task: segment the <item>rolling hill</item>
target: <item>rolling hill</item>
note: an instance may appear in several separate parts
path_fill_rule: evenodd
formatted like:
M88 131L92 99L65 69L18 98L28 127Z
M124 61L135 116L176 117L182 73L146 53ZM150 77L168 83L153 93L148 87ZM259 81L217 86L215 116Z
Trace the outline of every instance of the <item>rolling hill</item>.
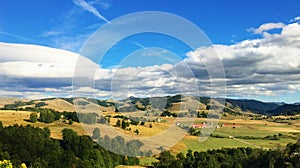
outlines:
M205 97L195 97L180 95L176 95L174 96L158 97L144 98L130 97L126 99L117 101L111 100L100 100L93 98L76 98L74 102L72 98L52 98L35 100L31 100L15 98L0 98L0 107L7 109L13 109L30 107L49 108L60 112L67 111L94 112L118 112L157 111L169 111L174 113L196 111L206 111L212 106L224 108L224 112L237 115L240 115L245 112L263 115L294 115L300 113L300 104L290 104L270 102L263 102L255 100L237 99L212 99ZM74 104L76 104L76 111L74 105Z
M298 104L286 104L284 105L283 105L273 110L271 110L267 111L267 114L276 115L293 115L300 114L300 105Z

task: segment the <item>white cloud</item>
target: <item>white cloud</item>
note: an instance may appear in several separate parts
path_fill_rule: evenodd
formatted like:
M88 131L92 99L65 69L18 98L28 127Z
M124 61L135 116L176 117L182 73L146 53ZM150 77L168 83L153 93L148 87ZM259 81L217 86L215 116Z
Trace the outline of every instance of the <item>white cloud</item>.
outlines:
M78 59L85 62L87 67L96 66L96 65L87 59L77 54L64 50L34 45L16 44L0 43L0 51L1 49L0 58L0 75L4 75L14 77L51 78L71 78L74 76L74 72L76 65Z
M258 28L254 29L255 28L250 28L249 30L254 32L256 34L262 34L267 31L274 29L279 29L285 27L285 24L281 23L266 23L262 25Z
M77 54L62 50L45 47L30 45L0 43L0 78L2 78L0 85L1 90L0 94L7 95L13 95L25 97L25 93L35 92L35 96L68 96L72 94L72 79L76 65L83 67L77 67L80 71L79 76L82 77L82 86L75 86L74 90L83 95L88 95L92 93L97 96L104 97L108 97L123 98L129 95L141 96L145 96L146 93L151 96L168 95L183 92L183 94L198 94L195 90L199 89L201 95L217 94L221 89L222 79L217 76L209 76L204 63L213 65L216 60L212 59L211 54L217 53L222 61L226 73L227 91L228 95L234 97L243 97L247 96L254 97L261 95L268 96L275 96L285 93L292 93L300 90L299 84L300 82L300 27L299 23L292 23L282 27L282 31L277 34L270 34L259 39L247 40L231 45L214 45L210 47L200 47L195 51L187 53L187 58L182 61L175 64L167 64L142 67L116 67L109 69L105 69ZM261 28L261 31L269 30L270 27ZM215 86L212 91L211 84L212 80ZM85 86L85 82L96 85ZM192 85L194 81L198 84L196 86ZM216 66L214 69L221 68Z
M87 2L83 0L73 0L74 4L75 4L80 7L86 10L86 11L90 12L102 20L108 23L109 21L102 15L100 13L96 8Z
M112 6L110 1L108 0L96 0L88 2L92 5L99 5L102 9L106 9L105 10L110 8Z
M300 21L300 16L299 16L295 17L295 18L290 20L290 22L296 22Z
M88 39L90 35L89 33L87 34L82 34L75 36L70 36L62 35L58 37L56 37L52 39L54 47L55 46L61 49L75 52L79 52L81 48L87 39Z
M59 35L64 34L64 32L51 30L49 31L48 31L42 34L41 37L55 36Z
M231 95L241 95L239 96L248 95L267 95L271 96L278 95L282 92L294 90L295 91L300 90L300 88L295 87L295 84L300 82L300 54L299 50L300 44L300 25L297 23L293 23L282 27L282 33L267 36L260 39L248 40L232 45L214 45L213 47L199 48L195 51L187 54L188 58L186 62L196 65L196 67L201 67L203 60L210 60L210 50L215 50L223 63L226 74L227 86L227 92ZM258 32L261 32L276 27L281 27L281 26L265 26L265 23ZM201 73L200 68L199 68L193 72Z

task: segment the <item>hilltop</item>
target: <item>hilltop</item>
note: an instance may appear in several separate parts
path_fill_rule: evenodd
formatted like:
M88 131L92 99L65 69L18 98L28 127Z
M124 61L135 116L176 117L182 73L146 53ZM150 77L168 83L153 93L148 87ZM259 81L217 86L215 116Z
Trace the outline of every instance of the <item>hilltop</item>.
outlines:
M267 115L271 116L278 115L295 115L300 113L300 104L290 104L274 102L264 102L256 100L220 98L196 97L180 95L174 95L176 96L155 97L145 98L131 97L121 100L101 100L93 98L52 98L32 100L16 98L0 98L0 107L2 108L11 110L19 108L23 109L27 107L46 108L53 109L60 112L67 111L72 112L77 111L84 112L144 112L160 112L167 111L178 114L179 113L195 111L194 112L200 111L205 113L209 110L215 108L222 108L224 113L228 116L232 115L236 116L241 115ZM76 105L76 111L75 109L74 105Z

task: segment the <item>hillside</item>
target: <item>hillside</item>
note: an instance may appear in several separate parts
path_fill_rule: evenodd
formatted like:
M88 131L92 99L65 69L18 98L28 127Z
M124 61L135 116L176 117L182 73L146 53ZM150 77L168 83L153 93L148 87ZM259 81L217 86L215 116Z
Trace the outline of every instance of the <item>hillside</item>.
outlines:
M15 98L0 98L0 107L9 110L14 110L18 108L35 107L53 109L60 112L66 111L73 112L71 111L88 112L150 112L148 111L159 112L168 111L172 113L184 113L194 111L206 112L212 107L217 107L224 108L224 112L231 115L253 114L262 115L295 115L300 113L300 104L290 104L270 102L263 102L255 100L237 99L213 99L205 97L195 97L180 95L173 95L175 96L157 97L145 98L129 97L129 98L117 101L111 100L100 100L93 98L76 98L74 103L72 98L52 98L36 100L31 100ZM76 105L76 110L74 104Z
M286 104L284 105L283 105L273 110L271 110L267 111L267 114L276 115L293 115L300 114L300 105L298 104Z
M22 101L26 102L30 100L26 99L18 98L13 98L1 97L0 100L0 107L2 107L6 104L11 104L17 101L19 101L24 102Z
M239 107L242 111L250 111L254 113L262 114L266 114L268 111L273 110L279 107L280 107L279 103L275 103L271 102L272 103L263 102L255 100L236 99L227 99L225 100L231 104L231 105L235 107Z

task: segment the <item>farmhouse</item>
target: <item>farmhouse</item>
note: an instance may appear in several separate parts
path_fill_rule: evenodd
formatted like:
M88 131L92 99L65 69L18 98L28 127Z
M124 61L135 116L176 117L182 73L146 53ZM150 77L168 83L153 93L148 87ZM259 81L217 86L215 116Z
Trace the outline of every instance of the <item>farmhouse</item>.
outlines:
M199 128L208 127L208 125L206 124L192 124L191 127L194 128Z

